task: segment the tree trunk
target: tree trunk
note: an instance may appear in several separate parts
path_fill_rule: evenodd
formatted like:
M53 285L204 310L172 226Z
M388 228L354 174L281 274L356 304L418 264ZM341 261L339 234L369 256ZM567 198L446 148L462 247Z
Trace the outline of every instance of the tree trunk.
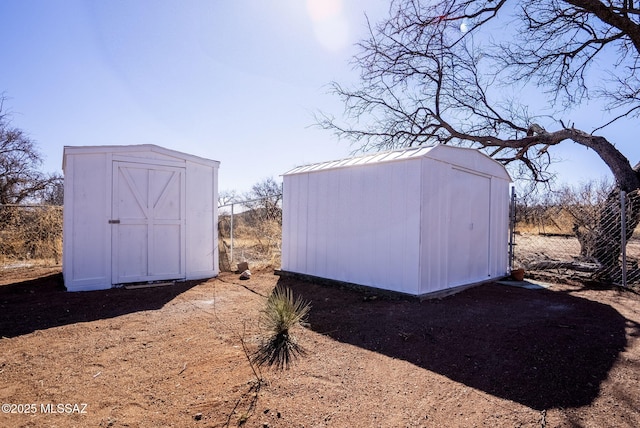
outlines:
M599 214L598 225L596 232L593 255L602 267L598 275L600 279L606 281L619 282L621 278L621 268L620 261L622 238L621 204L620 189L616 189L610 193ZM627 192L625 203L625 211L626 217L625 230L626 242L631 238L635 229L640 223L640 196L637 188Z

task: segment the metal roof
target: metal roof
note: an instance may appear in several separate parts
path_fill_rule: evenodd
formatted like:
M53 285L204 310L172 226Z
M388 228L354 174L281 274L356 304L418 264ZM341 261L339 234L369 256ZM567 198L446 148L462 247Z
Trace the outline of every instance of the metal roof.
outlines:
M341 168L351 166L367 164L373 164L385 162L395 161L412 158L423 157L436 146L419 146L410 148L375 153L344 159L306 165L297 167L282 175L289 175L324 170Z

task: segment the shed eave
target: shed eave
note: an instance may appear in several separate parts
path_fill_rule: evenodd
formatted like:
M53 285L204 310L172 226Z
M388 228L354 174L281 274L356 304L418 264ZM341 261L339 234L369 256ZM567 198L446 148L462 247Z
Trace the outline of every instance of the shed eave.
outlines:
M286 176L306 173L320 171L338 169L364 165L371 165L383 163L396 162L411 159L419 159L425 156L431 150L436 146L421 146L388 151L371 153L360 156L304 165L296 167L281 175Z
M512 182L512 179L504 166L484 153L474 148L460 147L440 144L442 145L423 146L366 154L361 156L304 165L296 167L282 174L283 177L301 174L368 165L380 164L384 163L408 161L407 160L428 158L445 162L455 165L461 166L455 157L450 154L457 152L462 153L472 153L471 156L484 158L483 161L488 160L487 164L491 166L491 171L486 171L489 175Z
M67 155L76 154L107 153L117 153L138 152L145 151L152 152L184 160L217 168L221 162L205 158L152 144L140 144L138 145L112 145L90 146L64 146L63 151L63 158L62 169L65 171Z
M477 149L473 148L444 145L434 146L434 149L425 157L449 163L453 165L461 166L461 163L457 163L457 159L452 158L450 155L456 151L470 153L474 156L489 161L485 164L491 166L491 171L482 171L492 176L511 182L513 182L505 166L481 151Z

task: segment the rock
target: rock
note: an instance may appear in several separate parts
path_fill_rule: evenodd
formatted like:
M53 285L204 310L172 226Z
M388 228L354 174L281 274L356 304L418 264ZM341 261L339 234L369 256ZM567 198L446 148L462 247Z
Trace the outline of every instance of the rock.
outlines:
M251 272L247 269L248 270L244 270L240 275L240 279L242 280L246 280L250 279L251 275Z
M194 418L194 420L198 421L202 419L203 415L202 413L196 413L193 418Z

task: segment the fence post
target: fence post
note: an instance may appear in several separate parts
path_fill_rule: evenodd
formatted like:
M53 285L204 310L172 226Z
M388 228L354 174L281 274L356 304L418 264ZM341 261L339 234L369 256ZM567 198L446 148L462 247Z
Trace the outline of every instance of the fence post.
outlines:
M626 192L621 190L620 195L621 223L621 242L622 264L622 286L625 287L627 286L627 272L626 249Z
M515 187L512 187L511 192L510 210L509 239L509 271L513 270L515 238L516 208L516 198Z
M230 225L230 269L233 264L234 256L233 251L234 253L234 203L231 203Z

